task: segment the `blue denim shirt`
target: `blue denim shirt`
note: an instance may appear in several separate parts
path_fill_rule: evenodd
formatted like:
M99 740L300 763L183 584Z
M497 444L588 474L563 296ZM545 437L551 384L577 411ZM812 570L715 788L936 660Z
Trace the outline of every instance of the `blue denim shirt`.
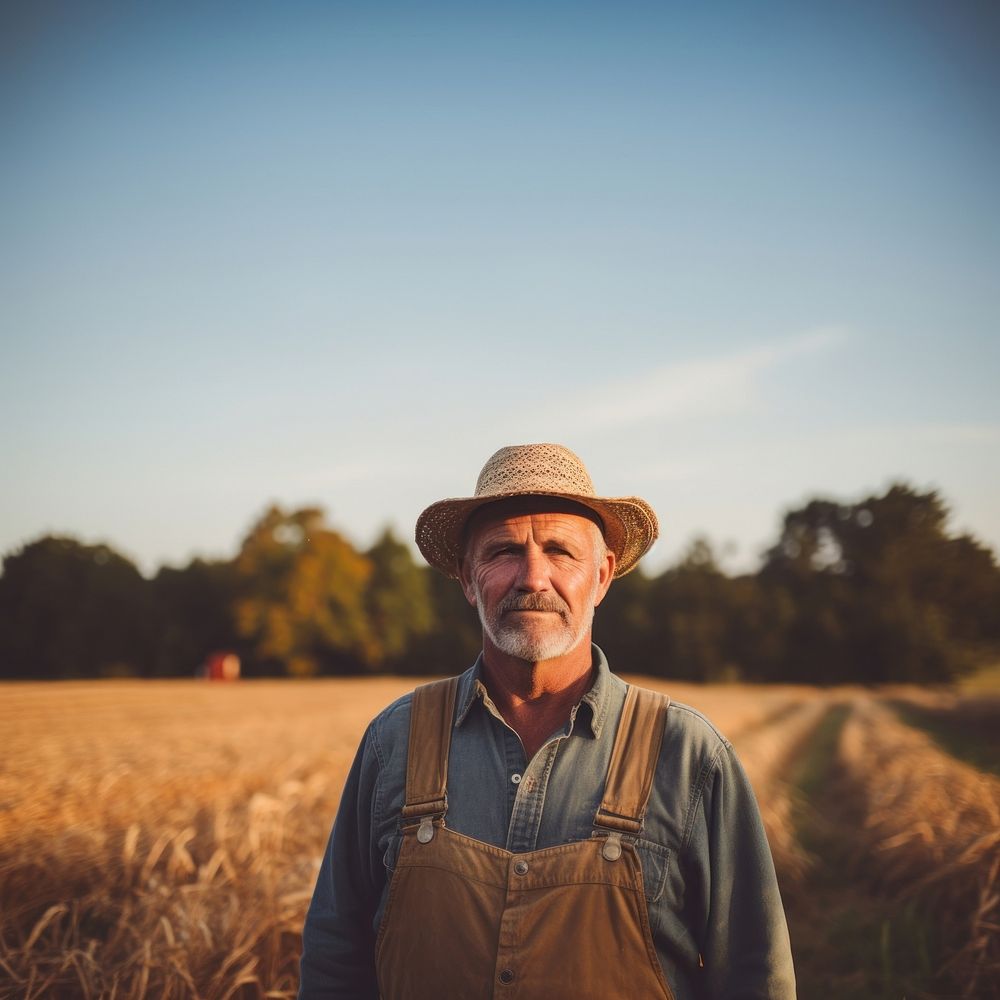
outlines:
M651 929L659 961L677 999L795 998L795 989L788 935L772 861L754 795L732 747L700 712L671 702L652 792L638 844ZM573 710L566 726L552 735L529 763L516 733L506 725L481 682L481 659L460 678L448 771L448 826L463 834L516 853L591 838L627 685L610 671L602 650L594 646L594 684ZM406 695L381 712L368 727L349 775L304 926L300 997L377 998L373 948L400 842L399 816L404 800L411 695Z

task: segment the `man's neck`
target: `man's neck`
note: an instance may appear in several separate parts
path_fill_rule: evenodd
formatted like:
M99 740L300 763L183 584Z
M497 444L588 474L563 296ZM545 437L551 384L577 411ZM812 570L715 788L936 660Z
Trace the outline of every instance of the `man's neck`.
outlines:
M556 659L534 662L522 660L501 652L484 635L484 645L482 678L491 698L506 722L520 737L528 762L553 732L565 725L573 708L592 685L592 653L589 634L569 653Z

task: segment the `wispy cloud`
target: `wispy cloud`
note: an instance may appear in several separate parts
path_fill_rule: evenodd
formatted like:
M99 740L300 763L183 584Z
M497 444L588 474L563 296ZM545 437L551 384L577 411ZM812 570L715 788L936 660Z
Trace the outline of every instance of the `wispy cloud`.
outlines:
M848 338L847 332L839 328L824 328L810 331L790 339L768 343L734 353L661 366L630 379L619 380L600 386L589 386L586 392L555 399L541 416L544 421L581 430L620 428L653 420L668 421L747 411L757 397L761 377L773 369L798 357L809 356L836 348Z
M931 443L960 445L967 444L991 444L1000 443L1000 424L939 424L935 425L923 425L914 429L914 433Z

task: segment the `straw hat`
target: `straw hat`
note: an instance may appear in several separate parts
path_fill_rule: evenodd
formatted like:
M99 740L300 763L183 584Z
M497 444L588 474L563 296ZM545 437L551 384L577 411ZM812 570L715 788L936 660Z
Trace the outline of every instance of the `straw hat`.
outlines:
M658 536L658 523L655 511L639 497L604 498L596 495L590 476L579 457L567 448L554 444L530 444L504 447L489 458L479 476L473 497L445 499L431 505L419 515L416 526L416 543L427 562L450 577L457 577L462 545L462 531L471 515L482 506L507 498L526 496L545 496L570 500L589 508L600 518L606 543L616 556L615 579L630 571Z

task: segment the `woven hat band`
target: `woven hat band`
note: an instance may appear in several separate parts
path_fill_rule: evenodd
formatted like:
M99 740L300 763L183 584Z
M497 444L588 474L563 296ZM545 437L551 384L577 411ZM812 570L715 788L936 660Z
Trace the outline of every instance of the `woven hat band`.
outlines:
M583 502L560 495L553 495L533 492L500 497L481 504L471 509L463 524L459 540L464 543L469 532L477 522L481 522L485 519L514 517L525 514L558 513L575 515L592 521L599 529L604 537L607 533L603 518L595 508Z

